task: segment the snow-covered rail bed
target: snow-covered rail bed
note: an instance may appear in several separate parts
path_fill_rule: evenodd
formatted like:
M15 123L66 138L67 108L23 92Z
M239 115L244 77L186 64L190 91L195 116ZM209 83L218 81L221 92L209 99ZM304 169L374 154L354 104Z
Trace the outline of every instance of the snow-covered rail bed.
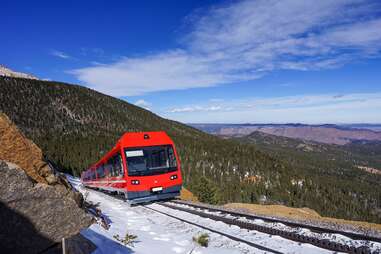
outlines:
M237 213L214 207L180 201L174 201L163 203L164 206L174 209L179 209L182 211L191 213L217 221L221 221L229 224L238 226L245 229L252 230L279 236L291 240L303 243L309 243L324 249L353 253L381 253L381 242L372 241L371 237L364 236L361 239L361 235L351 233L335 231L327 229L292 223L283 223L273 219L262 218L245 214ZM354 235L355 239L348 237L348 234L350 236Z
M110 227L106 229L99 224L94 224L87 229L81 231L81 234L93 242L98 248L91 254L104 254L115 253L122 254L126 253L149 254L155 253L176 254L252 254L269 253L250 246L241 242L235 241L219 234L211 232L199 227L185 223L181 221L147 209L142 206L130 206L122 200L101 192L84 188L80 183L79 179L68 176L68 179L74 187L84 195L87 201L97 205L109 222ZM116 234L122 237L127 233L138 236L133 245L123 246L114 237ZM192 238L203 233L209 233L209 246L206 248L200 246L193 242ZM284 253L307 253L310 248L306 247L303 252L299 247L296 252L291 248ZM160 206L157 204L152 204L153 207ZM318 250L311 253L321 253ZM172 209L173 215L177 214Z
M102 212L109 222L109 227L107 230L98 224L94 224L89 228L80 233L95 243L98 248L93 254L106 253L165 253L204 254L208 253L212 254L243 253L247 254L252 253L272 253L270 252L245 243L245 241L264 247L279 253L333 253L333 252L310 244L293 241L277 235L250 230L237 226L233 226L226 223L206 218L186 212L177 210L163 206L162 204L156 203L144 206L136 206L130 207L127 203L122 200L101 192L84 188L78 179L68 177L68 179L77 190L83 193L87 200L97 206ZM124 246L120 244L114 236L118 235L123 237L127 233L136 235L137 239L133 245ZM197 245L191 238L204 233L209 234L210 240L207 248ZM166 216L158 212L147 209L147 206L162 212L173 215L173 217ZM185 222L175 218L179 218L204 226L202 227ZM238 240L231 239L225 235L235 236ZM214 213L214 211L209 211L209 213Z
M208 231L224 236L235 241L243 243L255 248L271 253L278 254L283 254L283 253L273 249L251 242L235 236L225 233L215 229L213 229L209 226L205 226L200 224L196 222L190 221L191 220L181 218L177 216L172 215L167 212L161 211L151 207L146 206L146 208L162 214L176 219L186 223L189 224L205 229Z
M237 226L196 215L186 211L179 210L169 207L162 203L155 203L144 206L146 207L168 216L177 218L177 219L199 225L205 229L214 232L220 232L224 235L233 236L237 238L236 242L245 242L247 243L260 246L254 253L260 253L261 250L268 249L265 253L335 253L332 251L317 247L307 243L296 242L279 236L264 233L252 230L248 230Z

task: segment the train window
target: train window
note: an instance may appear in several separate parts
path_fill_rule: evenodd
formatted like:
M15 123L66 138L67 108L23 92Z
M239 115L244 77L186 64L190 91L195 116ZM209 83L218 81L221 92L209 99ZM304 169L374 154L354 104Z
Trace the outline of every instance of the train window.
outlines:
M115 172L114 161L114 157L113 157L109 159L107 163L107 166L109 170L109 176L113 176L112 177L116 176Z
M105 165L104 171L105 171L104 175L108 177L112 176L113 172L112 165L112 158L110 158Z
M177 165L176 156L175 156L173 148L170 146L168 146L167 149L168 153L169 161L172 166L177 167Z
M117 155L113 157L113 167L115 176L123 176L122 159L120 153L117 154Z
M96 169L98 177L99 178L104 178L105 176L104 166L103 164L97 167L99 168Z
M107 176L110 177L114 176L113 163L113 158L109 158L111 159L108 159L106 166L107 170Z
M169 145L163 146L157 146L128 149L125 150L127 160L128 172L130 176L137 175L149 175L165 173L177 170L177 165L176 158L174 152L173 147Z
M123 162L121 154L118 154L118 162L119 168L118 166L119 170L119 176L124 176Z
M101 166L101 170L100 173L101 171L101 176L99 177L104 178L105 177L106 169L106 164L102 164Z

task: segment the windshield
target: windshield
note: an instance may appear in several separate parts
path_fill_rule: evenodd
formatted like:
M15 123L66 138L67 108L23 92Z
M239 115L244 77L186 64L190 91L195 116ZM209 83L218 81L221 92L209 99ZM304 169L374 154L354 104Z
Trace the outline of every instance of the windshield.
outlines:
M125 149L125 153L127 161L128 171L128 176L136 176L160 174L169 172L177 170L177 164L176 159L172 145L164 145L162 146L143 147L137 148L131 148Z

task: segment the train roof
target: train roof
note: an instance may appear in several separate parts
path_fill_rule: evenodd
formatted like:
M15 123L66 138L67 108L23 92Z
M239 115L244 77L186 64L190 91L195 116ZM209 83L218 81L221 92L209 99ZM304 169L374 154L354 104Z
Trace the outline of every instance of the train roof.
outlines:
M121 147L124 148L132 147L130 148L139 147L149 146L164 145L173 145L173 142L169 136L163 131L157 131L153 132L127 132L123 134L121 138L117 141L116 145L109 151L98 161L94 164L93 164L88 168L96 168L99 164L103 163L117 151L119 151Z
M156 145L173 144L173 142L167 134L163 131L157 131L155 132L128 132L123 135L118 141L119 145L122 147L135 147L152 146Z

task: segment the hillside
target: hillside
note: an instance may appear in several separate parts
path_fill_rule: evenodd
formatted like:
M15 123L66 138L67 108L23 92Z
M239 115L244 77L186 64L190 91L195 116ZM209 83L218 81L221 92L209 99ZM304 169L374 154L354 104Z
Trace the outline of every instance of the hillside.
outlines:
M288 124L192 124L192 126L199 129L215 135L230 137L240 137L248 135L253 132L258 131L265 133L283 137L294 138L323 143L330 144L344 145L352 142L369 141L377 141L381 142L381 132L375 131L371 129L358 129L359 125L345 125L341 126L328 124L324 125L289 124ZM374 129L379 125L374 125ZM366 128L372 128L372 126L368 127Z
M303 168L294 167L287 161L267 154L258 150L256 146L232 140L224 140L180 123L164 119L148 111L118 99L105 95L84 87L55 82L0 77L0 109L30 138L41 148L48 158L54 161L63 170L77 175L91 163L99 159L102 154L110 148L123 132L134 131L164 130L174 139L180 155L185 185L198 196L206 187L215 194L211 202L225 203L229 202L266 203L281 204L299 207L309 207L326 216L381 222L381 190L373 187L377 180L360 170L351 171L347 174L330 174L330 168L326 169L327 174L322 174ZM202 176L207 177L200 182Z

